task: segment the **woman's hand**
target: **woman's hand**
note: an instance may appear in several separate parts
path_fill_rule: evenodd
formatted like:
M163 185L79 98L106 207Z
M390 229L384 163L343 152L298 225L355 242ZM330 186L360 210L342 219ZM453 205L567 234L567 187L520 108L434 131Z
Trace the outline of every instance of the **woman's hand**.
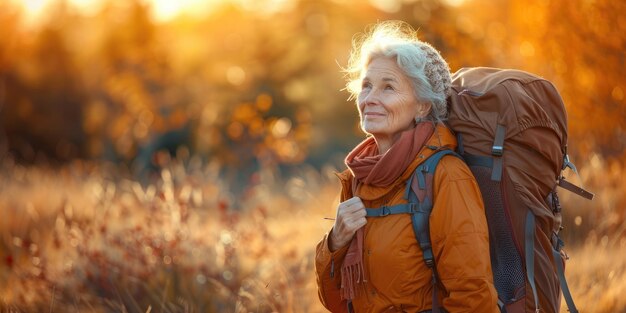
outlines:
M364 226L367 222L365 217L366 213L365 206L359 197L353 197L339 204L337 211L337 216L331 233L329 239L329 247L331 251L335 251L348 244L358 229Z

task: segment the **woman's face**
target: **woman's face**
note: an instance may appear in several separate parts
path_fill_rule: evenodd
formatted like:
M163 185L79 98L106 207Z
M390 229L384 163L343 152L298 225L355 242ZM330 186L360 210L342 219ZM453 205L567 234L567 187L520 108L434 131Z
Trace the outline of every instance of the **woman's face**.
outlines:
M419 104L410 80L404 73L397 64L395 58L377 57L370 62L363 77L361 91L358 96L357 100L361 124L361 128L367 133L373 135L376 140L385 140L391 143L398 139L401 132L413 127L415 117L425 117L431 106Z

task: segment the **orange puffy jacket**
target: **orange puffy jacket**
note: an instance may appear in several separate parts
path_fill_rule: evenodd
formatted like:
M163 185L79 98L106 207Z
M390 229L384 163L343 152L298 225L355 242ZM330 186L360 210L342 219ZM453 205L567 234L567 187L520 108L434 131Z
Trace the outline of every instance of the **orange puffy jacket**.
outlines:
M440 162L435 171L433 191L434 204L430 218L430 234L437 271L441 283L438 288L439 304L448 312L499 312L497 305L497 294L494 287L490 262L488 231L481 195L474 177L464 162L452 156L446 156ZM421 250L417 243L409 214L398 214L375 218L366 218L363 258L367 281L356 285L359 292L352 304L355 312L418 312L429 311L432 306L432 272L424 263ZM315 264L319 297L323 305L332 312L347 312L347 301L340 298L341 275L340 270L349 244L332 253L328 247L329 231L317 246ZM403 174L388 187L360 186L355 193L363 202L369 208L405 203L403 195L406 180L410 177L418 165L434 153L434 149L424 146ZM440 123L426 145L430 146L455 148L457 142L450 131ZM351 185L353 179L350 170L337 174L342 184L341 202L353 197Z

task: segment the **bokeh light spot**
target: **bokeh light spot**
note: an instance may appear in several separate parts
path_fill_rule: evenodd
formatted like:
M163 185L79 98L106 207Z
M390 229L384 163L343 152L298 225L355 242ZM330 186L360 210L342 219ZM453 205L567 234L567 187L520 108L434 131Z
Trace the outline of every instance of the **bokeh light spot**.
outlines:
M454 7L458 7L462 5L467 1L465 0L441 0L442 3L449 6Z
M582 217L580 216L576 216L574 221L576 226L581 226L582 222Z
M231 244L233 239L231 233L226 231L223 231L220 236L220 241L225 245L229 245Z
M238 122L233 122L228 126L227 131L228 135L230 138L235 140L241 138L244 129L242 124Z
M256 106L259 110L264 112L269 110L271 108L272 104L272 97L267 94L263 93L259 95L258 94L256 101Z
M240 85L245 81L246 75L245 71L240 67L238 66L231 66L233 67L229 67L226 73L226 77L229 83L233 85Z
M225 271L222 273L222 277L226 280L228 281L232 280L234 275L233 274L231 271Z
M197 283L201 284L201 285L206 283L207 280L205 275L201 274L198 274L196 277L196 279Z
M394 13L398 12L402 8L402 4L401 1L395 0L369 0L370 4L376 8L382 11L389 13Z
M291 129L292 125L292 122L287 118L283 117L275 121L272 127L272 133L275 137L280 138L284 137L288 134Z

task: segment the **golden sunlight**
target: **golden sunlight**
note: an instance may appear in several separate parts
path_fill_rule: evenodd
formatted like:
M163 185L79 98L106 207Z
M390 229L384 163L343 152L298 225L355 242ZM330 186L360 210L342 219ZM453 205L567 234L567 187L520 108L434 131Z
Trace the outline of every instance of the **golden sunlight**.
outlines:
M467 0L442 0L441 2L449 6L454 7L459 7L463 5L466 1Z
M156 21L167 21L181 14L196 15L206 14L213 7L219 4L230 2L238 3L242 1L234 0L179 0L175 1L167 0L142 0L142 2L149 4L152 9L153 16ZM50 8L52 4L58 3L61 0L10 0L10 2L23 9L25 14L25 20L27 24L37 24L45 15ZM98 10L106 1L100 0L67 0L67 3L74 8L85 14L90 14Z
M9 0L9 3L21 8L23 10L25 17L25 22L28 24L38 24L42 19L50 8L52 4L60 2L58 0ZM98 9L102 2L101 0L66 0L67 3L74 8L78 9L81 13L89 14Z
M164 21L173 18L182 13L193 15L199 15L204 14L217 4L221 4L230 1L228 0L179 0L175 1L167 0L148 0L151 4L153 8L153 12L154 16L157 21Z

